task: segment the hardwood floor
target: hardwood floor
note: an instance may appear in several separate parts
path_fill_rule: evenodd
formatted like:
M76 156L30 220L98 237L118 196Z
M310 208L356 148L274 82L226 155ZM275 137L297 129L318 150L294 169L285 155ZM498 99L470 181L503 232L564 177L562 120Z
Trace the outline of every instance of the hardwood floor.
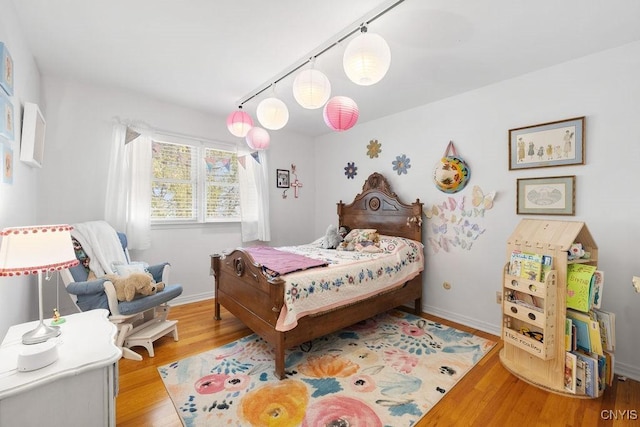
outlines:
M498 354L502 346L500 342L484 357L416 426L569 426L611 426L615 427L636 425L640 424L640 382L629 380L623 381L619 380L598 399L576 399L546 392L519 380L502 367ZM163 337L155 343L155 358L150 358L143 347L134 348L143 354L143 361L119 360L119 393L116 400L117 427L140 427L144 426L167 427L181 426L181 422L158 374L157 367L194 355L235 340L252 332L223 308L221 322L213 319L213 299L172 307L169 318L178 319L179 341L175 343L171 337ZM497 341L498 337L432 316L425 317Z

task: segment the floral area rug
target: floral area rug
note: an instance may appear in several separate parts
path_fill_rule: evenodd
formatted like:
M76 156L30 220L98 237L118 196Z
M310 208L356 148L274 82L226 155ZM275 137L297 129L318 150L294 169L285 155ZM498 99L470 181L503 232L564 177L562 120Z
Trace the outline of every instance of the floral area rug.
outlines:
M495 342L400 311L391 311L287 351L285 363L287 378L281 381L274 377L273 348L258 336L253 334L229 344L158 368L160 374L177 411L185 426L383 426L412 426L424 415L494 346Z

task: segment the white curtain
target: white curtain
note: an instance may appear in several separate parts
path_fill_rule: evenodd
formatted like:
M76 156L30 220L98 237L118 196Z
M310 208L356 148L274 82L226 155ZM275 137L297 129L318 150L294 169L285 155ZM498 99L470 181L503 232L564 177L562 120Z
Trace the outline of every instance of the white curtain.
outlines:
M243 242L255 241L270 241L269 197L268 186L268 171L266 155L264 151L259 151L251 153L238 153L239 165L240 198L241 212L241 229Z
M115 123L113 131L113 138L107 185L105 211L105 220L118 230L127 233L129 249L149 249L151 242L150 234L151 226L151 169L152 157L150 136L141 134L121 123Z

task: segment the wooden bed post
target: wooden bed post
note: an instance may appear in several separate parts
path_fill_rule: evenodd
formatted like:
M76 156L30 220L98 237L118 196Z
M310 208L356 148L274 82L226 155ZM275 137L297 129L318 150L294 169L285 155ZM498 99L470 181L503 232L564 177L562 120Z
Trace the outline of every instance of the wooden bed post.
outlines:
M220 254L214 254L210 256L211 260L210 275L212 274L214 277L214 299L215 303L214 310L214 320L221 320L220 311L220 305L218 295L218 282L220 270Z

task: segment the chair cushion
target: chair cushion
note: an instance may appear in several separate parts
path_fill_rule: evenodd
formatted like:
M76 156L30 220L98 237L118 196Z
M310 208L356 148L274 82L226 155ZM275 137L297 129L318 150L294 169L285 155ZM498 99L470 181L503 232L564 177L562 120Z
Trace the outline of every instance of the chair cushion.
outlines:
M153 295L141 297L128 302L126 301L119 302L118 307L120 314L127 315L139 313L155 307L163 303L167 302L181 294L183 290L182 286L179 284L173 284L171 285L166 285L162 291Z

